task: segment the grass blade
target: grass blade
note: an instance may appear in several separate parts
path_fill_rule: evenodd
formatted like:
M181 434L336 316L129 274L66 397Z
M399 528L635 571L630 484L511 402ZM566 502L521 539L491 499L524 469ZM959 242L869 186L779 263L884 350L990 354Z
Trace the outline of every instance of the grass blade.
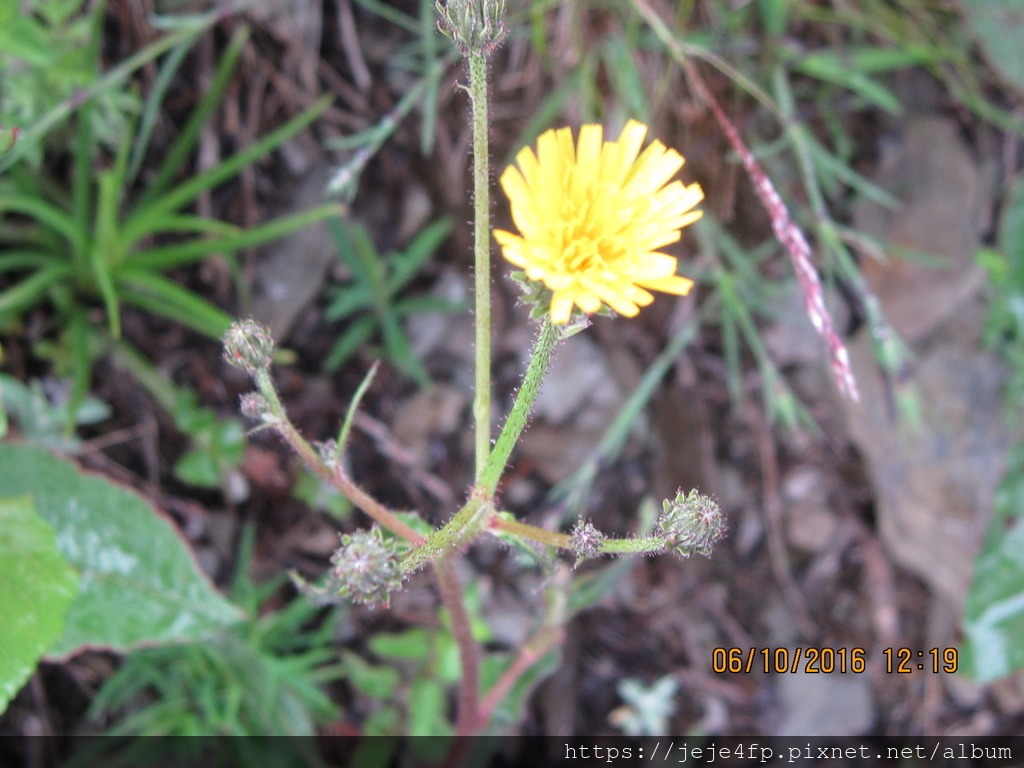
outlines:
M170 279L147 271L121 270L118 275L118 286L122 299L126 302L155 313L187 326L213 339L220 339L234 320L232 316L202 299Z

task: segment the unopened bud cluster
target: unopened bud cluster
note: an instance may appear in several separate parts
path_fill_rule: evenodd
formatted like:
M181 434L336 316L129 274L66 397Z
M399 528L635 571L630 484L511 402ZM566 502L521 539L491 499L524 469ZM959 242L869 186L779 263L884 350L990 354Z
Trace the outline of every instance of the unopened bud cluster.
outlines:
M224 336L224 359L233 366L244 370L251 375L260 370L266 369L270 364L274 347L274 343L269 330L253 320L234 322Z
M391 593L402 586L401 562L396 542L384 539L381 528L375 527L370 529L342 536L342 546L330 557L333 565L329 578L337 594L359 603L389 605Z
M693 553L709 556L715 543L724 535L725 527L722 513L718 504L708 497L693 490L687 495L680 490L674 500L665 500L659 523L662 534L668 541L669 547L682 557L688 557Z
M436 7L439 17L438 28L455 43L465 55L471 52L488 53L494 50L505 37L506 31L502 18L505 12L505 0L437 0Z

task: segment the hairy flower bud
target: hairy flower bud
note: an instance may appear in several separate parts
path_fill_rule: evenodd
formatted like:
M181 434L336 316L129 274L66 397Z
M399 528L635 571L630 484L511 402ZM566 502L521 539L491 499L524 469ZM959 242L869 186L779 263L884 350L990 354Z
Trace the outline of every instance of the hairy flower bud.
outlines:
M338 464L339 456L338 444L336 440L331 439L323 442L314 442L313 445L316 450L318 455L327 467L334 468Z
M715 543L724 535L725 527L721 510L718 504L708 497L700 494L694 489L688 495L679 490L674 500L665 500L659 523L662 533L676 553L685 558L695 552L709 557Z
M244 370L251 375L269 366L274 347L274 343L269 330L252 319L234 322L224 336L224 359L233 366Z
M497 47L505 36L506 30L502 19L505 12L505 0L437 0L435 6L439 17L438 28L455 43L465 55L470 52L489 53Z
M577 565L584 560L596 556L600 551L600 546L605 537L600 531L589 522L585 522L580 518L573 530L571 536L571 547L577 558Z
M379 527L342 536L342 546L331 556L332 568L330 578L339 596L346 596L358 603L388 605L391 593L401 587L402 577L397 543L392 540L385 540Z
M263 395L257 392L253 392L244 394L240 397L240 410L243 415L249 418L257 420L264 420L269 410L269 405Z

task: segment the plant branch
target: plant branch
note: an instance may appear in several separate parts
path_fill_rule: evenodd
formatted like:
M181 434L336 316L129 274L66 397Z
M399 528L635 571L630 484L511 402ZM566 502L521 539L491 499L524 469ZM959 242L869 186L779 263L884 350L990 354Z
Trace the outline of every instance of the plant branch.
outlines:
M396 517L393 513L373 498L348 477L339 463L334 470L326 465L314 447L304 439L287 417L267 368L256 370L254 378L260 392L266 400L274 420L273 426L311 469L321 478L336 488L355 505L378 523L415 547L427 542L425 538Z
M551 323L549 318L545 316L540 333L532 351L530 362L521 387L511 411L482 472L479 476L476 492L488 498L493 497L512 450L525 427L555 346L559 338L559 329Z
M457 736L473 736L479 728L478 709L480 678L480 651L472 632L471 621L465 606L463 593L453 562L450 558L439 558L433 563L437 584L442 601L450 616L453 636L458 646L461 665L457 718L455 730Z
M480 51L472 51L468 53L469 71L469 92L472 110L474 203L475 345L475 395L473 408L475 425L475 476L479 482L491 450L490 402L491 386L490 230L488 119L486 68L485 54Z
M481 728L486 726L498 705L505 698L522 675L537 662L561 643L564 637L564 629L560 626L547 625L542 627L528 639L511 666L505 671L483 699L478 710L477 720Z

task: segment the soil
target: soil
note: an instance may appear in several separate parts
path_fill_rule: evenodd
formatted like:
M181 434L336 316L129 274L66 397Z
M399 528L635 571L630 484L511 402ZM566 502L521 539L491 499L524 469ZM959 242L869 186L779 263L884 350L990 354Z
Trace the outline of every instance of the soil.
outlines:
M580 513L606 532L637 533L639 507L695 486L720 501L730 530L710 558L638 557L620 568L606 596L570 619L556 669L535 688L517 728L527 734L615 734L628 714L620 685L629 678L650 685L668 675L679 684L666 732L746 735L797 734L984 735L1020 733L1024 727L1024 694L1018 677L985 688L959 676L887 673L884 648L956 646L960 605L897 557L881 529L878 470L855 439L817 337L798 334L773 344L783 374L815 425L789 430L767 420L762 379L752 358L741 359L741 378L731 390L720 327L706 324L672 364L615 462L602 466ZM162 141L174 133L231 29L247 20L255 32L229 101L208 128L204 144L215 156L266 131L334 88L338 102L314 130L201 203L205 213L241 223L260 221L286 208L313 169L349 158L321 150L326 140L372 126L397 105L411 77L388 62L412 38L354 4L296 2L293 14L262 12L230 17L192 54L160 122ZM259 530L252 570L257 582L292 567L313 578L324 571L336 532L366 524L358 512L341 521L293 496L302 469L278 439L266 431L251 436L242 467L249 493L238 500L183 484L170 471L189 443L144 388L104 361L96 369L91 392L112 407L111 419L83 431L82 465L128 483L172 515L213 579L223 587L233 570L241 526L252 522ZM407 330L436 386L424 393L392 363L384 362L363 401L348 455L349 471L362 486L393 509L418 509L431 524L442 523L464 498L471 458L471 314L416 319ZM501 488L507 508L530 523L571 526L575 515L551 491L592 448L651 363L712 289L704 285L691 301L662 297L636 320L601 319L557 355L565 364L551 384L576 405L540 408ZM436 134L430 154L420 153L421 114L404 119L362 173L352 207L382 252L403 247L421 223L446 215L457 223L437 255L414 281L409 293L467 295L471 263L467 99L455 86L467 75L454 63L440 80ZM378 351L364 348L336 374L325 374L321 364L345 324L326 320L324 291L294 312L278 342L295 353L295 362L274 371L291 418L308 439L329 440ZM666 86L681 102L656 108L651 133L684 150L687 173L708 191L707 206L742 244L758 244L770 234L768 219L712 119L689 95L677 71ZM218 344L146 313L124 312L124 336L173 380L225 417L233 415L248 381L222 362ZM3 737L88 731L85 709L120 660L113 654L92 651L60 664L46 662L0 720ZM525 122L572 64L566 14L554 12L547 61L516 36L493 59L492 155L497 165L512 150ZM544 572L526 566L509 550L487 542L469 550L461 578L476 583L495 631L492 650L515 649L528 623L543 610ZM511 404L533 333L502 262L494 257L495 421ZM761 649L865 651L864 674L717 673L716 649ZM366 633L436 622L436 600L429 580L415 579L387 612L354 609L344 647L364 649ZM245 315L224 264L214 261L174 276L215 303ZM38 339L27 333L4 340L5 370L25 380L51 373L32 352ZM152 31L122 2L110 2L111 53L123 54ZM875 169L884 130L870 115L850 116L865 174ZM362 695L340 684L331 690L348 712L330 731L359 732ZM779 287L792 279L788 260L780 253L760 265L765 281ZM242 274L256 292L268 251L241 255ZM848 335L860 330L859 308L838 294L834 305ZM751 104L726 100L742 132L759 131ZM760 323L766 337L788 333L786 311ZM579 34L596 35L615 18L595 11ZM358 46L341 36L341 13L358 26ZM589 576L620 561L586 562L574 575ZM320 286L345 276L334 261L323 269ZM508 227L505 203L496 193L494 223ZM687 236L678 255L697 260L695 238ZM319 60L309 57L308 36L318 42ZM581 116L570 102L565 121ZM277 600L295 599L286 587ZM971 124L975 138L988 130Z

